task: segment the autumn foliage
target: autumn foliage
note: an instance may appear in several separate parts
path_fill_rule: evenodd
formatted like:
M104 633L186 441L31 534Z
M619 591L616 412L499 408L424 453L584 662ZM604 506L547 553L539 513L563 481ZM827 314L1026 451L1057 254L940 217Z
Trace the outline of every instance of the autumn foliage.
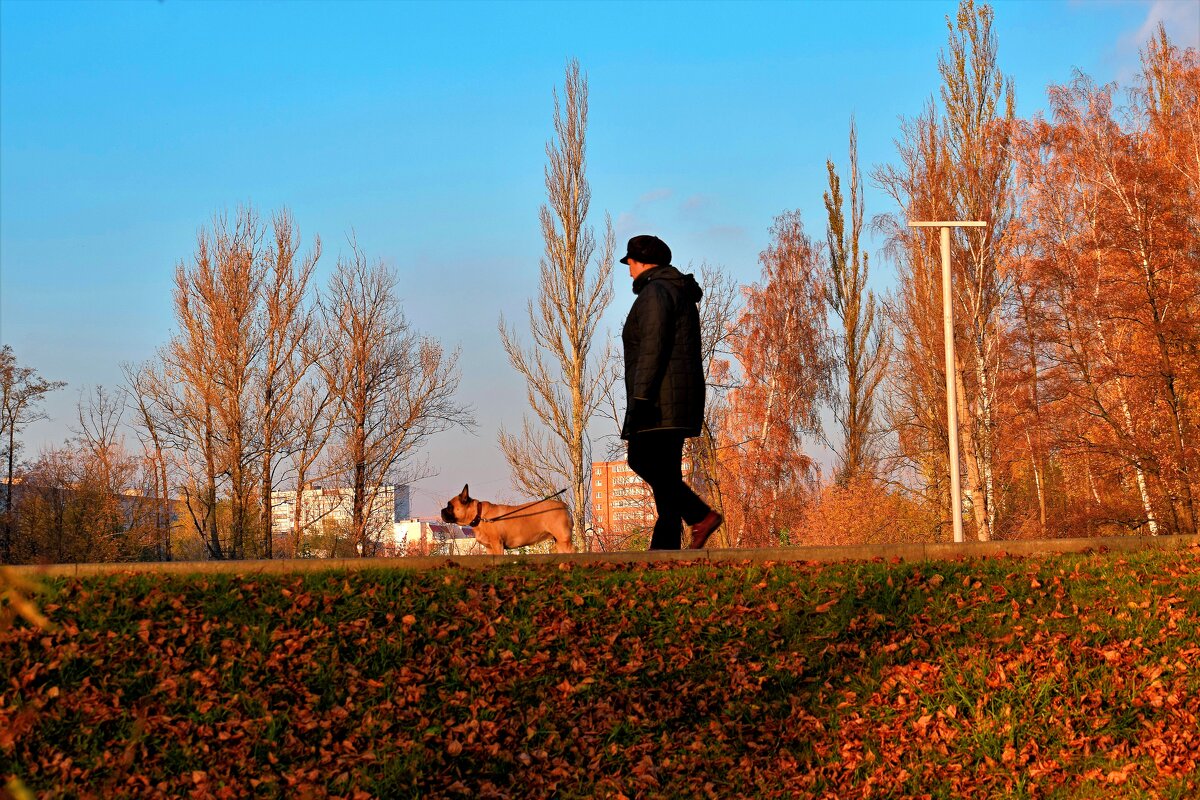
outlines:
M817 476L812 458L805 452L803 435L820 432L819 401L829 398L830 355L823 300L825 270L815 244L806 233L798 211L780 215L771 231L771 244L760 256L763 280L745 289L745 307L732 336L732 349L744 375L740 387L731 394L722 425L720 478L732 543L736 547L761 547L778 543L780 533L799 514L812 494Z
M849 236L836 165L829 161L827 247L813 245L797 212L779 217L762 260L762 282L747 288L745 310L734 330L733 365L716 365L741 378L721 412L721 491L734 545L817 544L949 538L950 503L940 255L937 236L906 224L913 220L982 220L985 227L956 230L951 245L955 351L963 506L968 538L993 539L1090 535L1195 533L1200 512L1200 142L1200 55L1174 45L1161 27L1142 53L1142 70L1131 87L1101 86L1085 75L1047 90L1048 114L1018 119L990 7L962 0L939 60L940 94L901 126L895 163L876 166L871 175L899 210L875 216L898 281L881 305L880 346L871 352L880 396L876 405L846 404L867 374L849 344L867 343L867 327L847 312L874 302L863 285L852 280L858 238ZM832 488L815 469L822 408L832 411L843 429ZM850 444L867 438L876 444L868 469L848 469ZM850 221L864 214L855 197L856 139L850 128ZM828 283L823 307L814 281Z
M1197 794L1200 698L1200 550L905 564L657 565L376 572L210 577L112 577L58 582L42 602L53 632L19 622L0 636L0 783L15 779L42 796L239 798L246 797L800 798L1061 796L1066 797L1183 797Z
M895 544L909 542L929 542L938 540L939 522L937 515L905 493L886 486L868 475L861 475L840 483L832 483L824 487L814 501L806 507L796 531L794 543L804 545Z
M1196 438L1196 399L1200 384L1200 142L1200 61L1195 50L1179 51L1161 30L1145 51L1141 79L1122 108L1114 86L1099 86L1081 74L1069 85L1050 88L1051 116L1022 125L1020 175L1026 188L1022 219L1022 246L1014 263L1014 295L1025 327L1013 343L1020 363L1013 371L1013 419L1028 431L1012 448L1064 500L1049 504L1061 512L1068 508L1094 526L1114 523L1155 532L1196 532L1200 461Z

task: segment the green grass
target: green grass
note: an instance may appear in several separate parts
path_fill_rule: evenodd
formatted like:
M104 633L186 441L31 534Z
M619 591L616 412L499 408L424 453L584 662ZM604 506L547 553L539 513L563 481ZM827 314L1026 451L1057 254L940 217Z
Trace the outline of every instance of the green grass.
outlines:
M559 568L516 565L485 571L311 573L253 577L102 577L56 582L42 602L56 632L21 627L0 633L0 782L13 778L48 796L169 796L588 797L1185 797L1197 794L1196 753L1200 751L1200 552L1192 550L908 564L636 565Z

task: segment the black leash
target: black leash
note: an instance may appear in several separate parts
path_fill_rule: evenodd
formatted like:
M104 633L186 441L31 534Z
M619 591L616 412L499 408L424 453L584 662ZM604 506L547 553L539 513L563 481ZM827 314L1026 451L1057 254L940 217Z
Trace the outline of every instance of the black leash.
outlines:
M482 516L482 501L476 501L480 503L475 522L470 523L470 527L474 527L481 522L494 522L510 516L524 509L559 496L566 492L567 487L555 493L538 500L525 504L497 517L484 519Z

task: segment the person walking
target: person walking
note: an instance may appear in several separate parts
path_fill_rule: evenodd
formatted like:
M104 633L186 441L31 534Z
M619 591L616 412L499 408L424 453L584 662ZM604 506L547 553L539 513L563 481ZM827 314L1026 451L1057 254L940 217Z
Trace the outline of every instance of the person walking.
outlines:
M628 466L652 488L657 514L649 549L682 549L682 522L691 526L690 548L701 549L724 518L708 506L685 482L681 473L684 439L700 435L704 421L705 379L701 351L701 334L698 305L703 292L692 274L683 274L671 264L671 250L659 237L641 234L629 239L626 255L619 261L628 266L635 298L622 330L626 411L620 435L628 445Z

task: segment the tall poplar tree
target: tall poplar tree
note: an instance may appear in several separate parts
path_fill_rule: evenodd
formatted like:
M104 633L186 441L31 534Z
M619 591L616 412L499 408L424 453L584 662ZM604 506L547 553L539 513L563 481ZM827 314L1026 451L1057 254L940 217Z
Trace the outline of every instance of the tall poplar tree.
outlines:
M591 458L587 427L612 386L611 346L593 358L596 329L613 296L611 280L615 243L610 221L601 244L586 223L591 199L586 173L586 135L588 116L588 82L574 59L567 66L562 98L555 90L554 117L555 138L546 145L545 183L549 202L541 208L540 217L545 250L541 261L537 300L528 302L528 323L534 346L526 350L517 331L500 318L499 331L510 363L525 380L528 399L534 420L525 417L520 436L500 430L499 443L513 473L516 488L538 498L568 486L571 500L575 546L581 548L587 511Z
M906 124L899 146L902 166L880 168L875 177L904 210L890 221L892 251L898 256L902 278L896 315L911 371L931 376L938 373L943 344L933 325L941 307L936 240L923 230L904 230L907 220L983 220L986 227L955 232L951 249L956 361L954 369L963 458L966 465L964 488L969 497L977 539L992 539L998 507L996 450L1003 342L1000 312L1007 289L1004 266L1011 247L1009 231L1014 202L1011 142L1015 103L1012 83L999 71L992 7L962 0L954 20L947 18L948 44L937 60L942 80L940 109L931 103L917 119ZM935 437L901 444L919 462L928 461L937 438L945 442L945 416L940 421L928 410L945 403L921 389L934 387L925 381L903 383L892 415L910 431L924 430Z
M856 477L873 473L876 456L874 446L878 434L874 420L876 391L885 374L888 352L882 315L877 308L874 293L868 289L869 257L860 244L864 221L864 204L858 166L857 137L854 121L851 117L849 137L849 197L844 200L839 177L832 159L827 161L829 190L823 195L828 218L827 236L829 271L825 294L826 301L842 326L832 341L838 381L845 381L835 392L834 410L842 435L835 480L843 486ZM848 221L843 206L849 210Z

